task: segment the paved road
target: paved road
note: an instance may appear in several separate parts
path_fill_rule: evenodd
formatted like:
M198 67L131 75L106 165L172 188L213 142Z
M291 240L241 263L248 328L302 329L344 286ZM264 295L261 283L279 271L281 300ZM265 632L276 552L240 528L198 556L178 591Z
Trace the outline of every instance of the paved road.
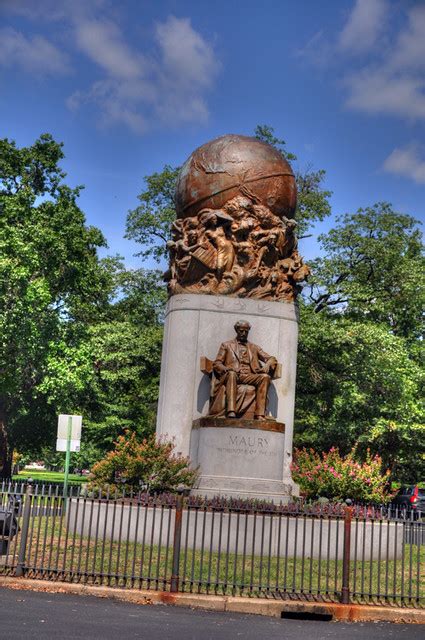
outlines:
M150 640L234 640L238 638L245 640L379 640L383 639L406 640L423 640L424 628L420 625L399 625L388 623L345 623L289 620L284 620L255 616L193 610L168 606L145 606L123 603L87 596L79 596L0 589L1 616L0 635L1 640L129 640L133 639Z

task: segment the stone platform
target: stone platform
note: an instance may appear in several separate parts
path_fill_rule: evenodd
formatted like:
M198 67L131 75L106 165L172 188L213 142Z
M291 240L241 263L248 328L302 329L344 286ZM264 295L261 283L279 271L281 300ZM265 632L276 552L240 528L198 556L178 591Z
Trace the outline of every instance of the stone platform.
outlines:
M178 294L169 299L166 310L157 427L157 436L173 440L177 452L191 457L194 465L208 465L203 471L199 492L210 494L246 495L263 498L270 496L279 501L283 495L298 494L298 487L292 482L291 473L293 420L295 395L298 325L298 309L294 303L210 295ZM262 424L244 425L247 433L241 437L241 427L221 423L204 429L203 417L208 413L211 379L201 372L201 358L215 359L221 343L234 337L234 323L241 320L248 321L251 325L249 340L274 356L282 366L282 376L271 383L268 398L268 414L275 419L273 425L285 424L284 432L271 429L266 433ZM226 474L218 464L225 457L230 465ZM243 478L252 478L252 491L248 491L246 480L240 480L238 473ZM248 435L257 438L255 447L251 447L246 439ZM219 477L225 483L221 489L217 483ZM245 438L246 446L238 438ZM260 460L264 466L260 474ZM246 448L250 453L241 453Z
M250 498L278 502L287 502L293 494L293 483L282 481L284 457L285 424L272 419L260 420L248 420L205 417L193 421L190 452L191 460L196 461L201 471L196 487L191 493L209 497L217 496Z

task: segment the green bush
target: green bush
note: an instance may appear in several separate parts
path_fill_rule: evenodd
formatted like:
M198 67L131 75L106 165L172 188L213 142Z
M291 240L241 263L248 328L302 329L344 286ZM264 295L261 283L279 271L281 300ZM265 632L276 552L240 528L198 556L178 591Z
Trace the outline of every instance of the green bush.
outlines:
M372 456L368 449L365 462L361 463L355 460L355 452L354 448L347 456L341 456L338 449L334 447L328 452L318 453L311 449L295 449L292 471L294 481L300 485L301 491L306 497L315 499L321 497L340 500L349 498L355 501L381 503L387 503L392 496L389 492L389 479L390 471L382 471L382 460L378 455Z
M173 492L180 484L192 488L197 476L197 471L189 468L189 459L173 453L174 447L173 443L162 440L157 441L154 435L141 441L137 439L136 433L127 429L123 435L118 437L114 450L109 452L105 457L94 465L91 471L90 483L89 487L94 488L114 490L123 487L137 491L143 487L151 493Z

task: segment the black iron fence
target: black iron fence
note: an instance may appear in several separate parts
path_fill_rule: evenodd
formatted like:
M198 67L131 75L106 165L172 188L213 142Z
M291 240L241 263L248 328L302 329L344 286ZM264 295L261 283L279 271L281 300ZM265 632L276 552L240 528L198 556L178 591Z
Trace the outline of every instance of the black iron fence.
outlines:
M71 488L69 496L63 498L59 487L10 485L0 488L0 572L9 575L130 588L237 595L271 598L373 603L425 607L425 581L424 577L425 543L424 522L405 512L361 506L326 506L313 508L301 505L279 506L273 509L262 504L256 507L215 501L206 502L181 496L151 497L144 495L80 495L79 489Z

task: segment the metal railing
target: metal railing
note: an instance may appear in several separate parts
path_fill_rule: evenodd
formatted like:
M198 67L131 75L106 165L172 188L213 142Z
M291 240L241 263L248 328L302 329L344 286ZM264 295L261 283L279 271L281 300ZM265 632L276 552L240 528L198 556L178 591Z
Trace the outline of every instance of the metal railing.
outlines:
M406 513L360 506L319 507L315 510L302 506L252 506L171 496L150 497L145 495L83 495L71 489L67 502L56 488L28 486L23 494L23 487L11 485L0 493L0 510L14 511L19 529L14 536L0 527L0 543L5 542L0 562L0 574L131 588L272 598L371 603L425 607L425 584L423 575L425 556L425 524Z
M41 480L31 480L30 482L33 488L33 494L43 496L49 495L52 496L63 496L63 482L51 482L47 483ZM14 494L15 495L24 495L29 480L16 481L10 480L4 480L0 482L0 499L6 495ZM80 483L69 481L67 492L69 496L78 497L85 489L85 483Z

